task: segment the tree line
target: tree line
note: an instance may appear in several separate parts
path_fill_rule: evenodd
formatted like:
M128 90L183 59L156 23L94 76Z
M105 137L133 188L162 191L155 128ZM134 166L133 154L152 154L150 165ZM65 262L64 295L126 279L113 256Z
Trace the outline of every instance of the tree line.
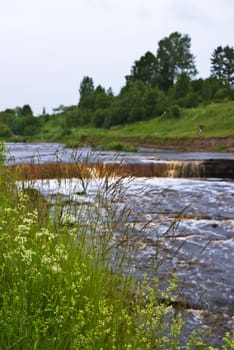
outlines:
M195 107L202 103L208 103L212 101L229 100L234 100L234 48L229 46L219 46L212 51L210 62L210 76L205 79L196 79L197 72L195 57L191 52L191 39L189 35L175 32L159 41L156 54L148 51L133 63L129 74L125 76L125 84L120 90L119 94L114 95L111 88L106 89L100 85L95 87L92 77L84 76L80 84L78 105L72 106L60 106L54 110L54 114L61 116L60 121L65 134L73 127L90 126L98 128L109 128L113 126L148 119L159 116L179 117L181 108L190 108ZM29 105L25 105L21 108L0 112L1 134L32 135L38 132L38 128L54 115L47 115L44 109L41 118L33 118L33 114Z

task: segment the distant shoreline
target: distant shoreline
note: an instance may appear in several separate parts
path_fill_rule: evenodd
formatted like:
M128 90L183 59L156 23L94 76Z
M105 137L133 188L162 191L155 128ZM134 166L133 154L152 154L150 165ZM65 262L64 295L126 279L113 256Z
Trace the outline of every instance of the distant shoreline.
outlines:
M139 140L130 140L132 139L125 140L128 144L140 147L161 148L170 150L187 151L213 151L222 153L223 152L234 152L234 137L230 136L226 137L222 137L200 138L186 138L170 139L164 140L166 139L160 139L154 142L148 142L145 140L139 143Z

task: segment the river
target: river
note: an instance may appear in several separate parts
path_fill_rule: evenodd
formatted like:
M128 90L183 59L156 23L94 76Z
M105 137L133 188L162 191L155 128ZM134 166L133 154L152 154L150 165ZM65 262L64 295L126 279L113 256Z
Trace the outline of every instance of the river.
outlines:
M140 279L146 272L149 277L159 276L162 286L175 271L179 277L178 292L185 306L184 316L187 321L184 335L195 329L203 328L211 331L211 343L218 345L225 331L234 331L234 185L233 179L206 178L139 177L118 179L110 178L108 183L102 179L96 178L81 182L78 178L66 179L34 180L31 184L42 192L49 200L53 200L58 195L73 208L69 215L77 216L77 209L83 213L78 216L88 224L85 213L89 207L90 225L94 219L99 222L100 232L105 224L111 219L113 232L115 239L120 242L127 233L129 243L125 269ZM117 155L113 152L95 152L87 148L77 151L66 149L61 144L7 144L8 149L7 164L66 162L74 160L74 153L81 160L89 158L90 163L98 160L104 162L113 161L118 162L120 158L127 163L166 160L234 159L234 154L169 152L160 150L152 150L142 149L139 153ZM112 185L116 180L121 189L115 192ZM111 208L103 202L111 199Z

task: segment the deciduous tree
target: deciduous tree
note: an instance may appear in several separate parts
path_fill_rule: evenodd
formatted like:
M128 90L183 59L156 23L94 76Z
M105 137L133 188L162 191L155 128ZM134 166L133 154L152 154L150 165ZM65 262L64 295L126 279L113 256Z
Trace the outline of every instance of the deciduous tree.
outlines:
M130 75L129 75L125 77L128 84L129 83L133 83L142 82L145 84L151 84L155 82L156 74L157 70L156 59L155 55L148 51L148 52L138 60L136 60L133 66L132 66Z
M191 39L187 34L183 35L178 32L172 32L169 36L159 41L159 47L157 51L157 54L158 80L159 87L165 91L168 91L169 87L173 86L179 74L186 72L189 77L194 77L197 73L195 62L195 58L190 51L191 43Z
M234 86L234 48L232 47L227 46L223 47L222 46L218 46L213 52L211 58L211 76L219 79L223 80L224 83L229 86L232 87Z

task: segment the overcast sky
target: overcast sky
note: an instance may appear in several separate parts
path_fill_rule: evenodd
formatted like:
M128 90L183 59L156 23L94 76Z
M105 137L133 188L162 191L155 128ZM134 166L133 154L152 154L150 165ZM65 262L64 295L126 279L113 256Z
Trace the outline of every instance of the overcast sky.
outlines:
M79 96L78 92L80 83L83 77L87 75L93 78L95 86L100 84L107 89L111 87L116 95L125 83L125 76L129 73L134 62L148 51L156 54L159 40L169 35L175 31L189 35L191 39L191 52L196 56L196 66L199 72L198 77L207 78L210 74L210 55L217 46L234 45L234 0L6 0L0 0L0 111L29 103L35 115L42 113L43 106L49 113L61 104L67 106L77 104Z

